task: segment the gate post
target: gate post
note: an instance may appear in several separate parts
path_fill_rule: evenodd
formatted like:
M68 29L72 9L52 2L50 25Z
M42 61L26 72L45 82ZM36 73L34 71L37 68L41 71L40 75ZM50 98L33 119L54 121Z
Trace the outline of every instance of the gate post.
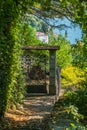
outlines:
M49 88L49 95L56 95L56 50L51 50L49 51L50 53L50 75Z

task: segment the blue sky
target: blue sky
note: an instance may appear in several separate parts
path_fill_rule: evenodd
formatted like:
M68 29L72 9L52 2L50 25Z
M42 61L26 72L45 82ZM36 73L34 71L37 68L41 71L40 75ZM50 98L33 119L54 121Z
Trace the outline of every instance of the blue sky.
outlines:
M67 40L68 40L73 44L77 43L76 42L76 39L81 40L82 34L81 35L81 30L78 26L74 28L69 29L71 28L67 29ZM65 35L65 31L64 30L60 31L57 29L55 29L55 31L58 35L59 34Z
M63 20L59 20L56 22L56 24L60 23L58 24L62 23L60 24L65 24L71 27L69 28L65 28L65 30L60 30L56 28L55 31L58 35L59 34L65 35L65 31L67 31L67 40L68 40L73 44L77 43L76 42L76 38L77 40L81 40L82 35L81 30L79 26L80 25L75 24L75 26L71 24L71 22L69 20L65 19ZM55 23L54 23L54 24L55 24Z

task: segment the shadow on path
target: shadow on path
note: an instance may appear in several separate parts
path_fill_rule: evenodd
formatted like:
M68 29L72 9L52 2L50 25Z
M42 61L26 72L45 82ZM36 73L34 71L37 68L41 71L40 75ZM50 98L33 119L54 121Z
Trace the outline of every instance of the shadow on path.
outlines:
M25 101L24 102L23 108L20 108L20 110L12 111L11 110L7 113L6 114L6 118L9 118L10 120L10 125L8 129L9 130L45 130L46 128L46 126L48 122L46 120L47 116L48 118L50 117L50 113L53 107L55 99L55 96L34 96L32 97L26 97ZM2 129L0 129L1 130L5 130L4 128ZM45 118L45 122L44 120ZM7 128L5 129L7 130Z

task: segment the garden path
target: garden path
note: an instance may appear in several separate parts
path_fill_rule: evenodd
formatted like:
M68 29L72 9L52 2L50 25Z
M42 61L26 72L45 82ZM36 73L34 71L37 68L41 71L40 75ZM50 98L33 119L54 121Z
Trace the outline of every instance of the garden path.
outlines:
M10 111L8 112L10 113L6 113L6 117L11 119L12 121L13 128L11 125L12 129L13 130L13 129L18 130L43 130L47 129L45 128L47 124L44 124L43 119L44 121L45 117L49 117L55 102L55 96L50 96L44 95L46 96L34 96L26 97L26 99L25 99L23 107L21 106L20 105L20 109L15 111L16 112ZM49 123L47 122L45 121L45 123Z

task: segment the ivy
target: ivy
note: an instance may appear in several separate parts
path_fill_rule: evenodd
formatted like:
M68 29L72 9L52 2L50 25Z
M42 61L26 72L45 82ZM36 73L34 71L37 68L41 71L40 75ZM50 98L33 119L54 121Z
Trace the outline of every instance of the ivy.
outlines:
M19 50L20 46L17 42L17 39L14 37L18 34L17 33L15 26L16 28L17 19L19 18L19 14L17 12L16 3L12 0L8 1L9 0L4 1L1 1L0 6L0 27L1 25L0 32L0 38L1 36L0 43L0 118L2 119L4 116L4 114L9 104L9 102L12 96L11 94L14 89L15 85L17 82L18 70L20 70L20 62L19 58L20 52Z

